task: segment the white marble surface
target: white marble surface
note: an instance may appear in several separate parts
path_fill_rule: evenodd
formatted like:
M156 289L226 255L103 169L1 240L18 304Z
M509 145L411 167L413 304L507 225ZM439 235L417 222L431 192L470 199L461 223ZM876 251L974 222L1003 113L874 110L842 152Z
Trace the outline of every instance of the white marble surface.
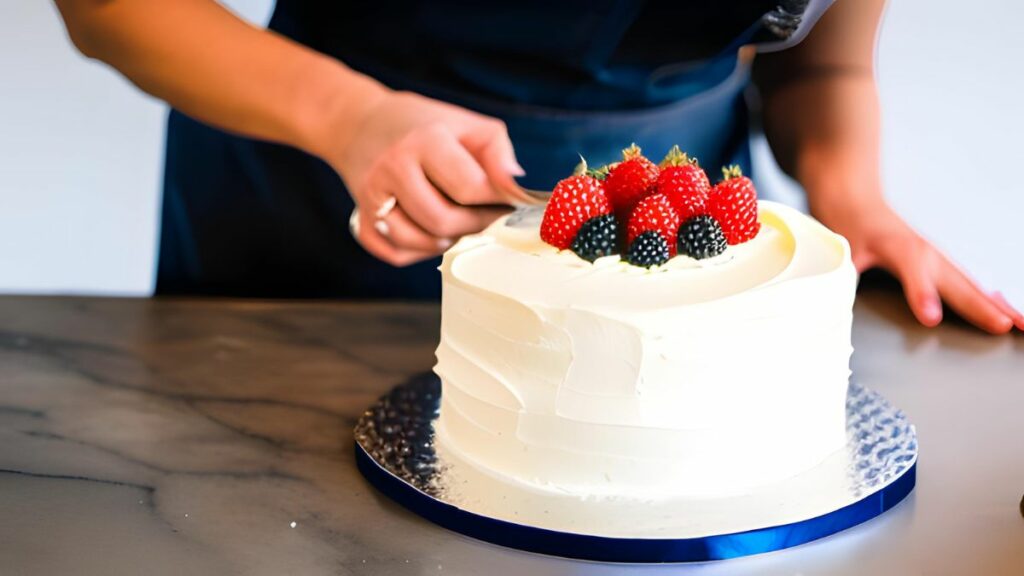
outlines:
M433 306L84 299L0 298L0 535L0 574L137 574L350 574L384 575L477 574L588 575L633 574L1020 574L1024 561L1024 521L1018 508L1024 488L1024 337L989 337L956 323L931 331L914 326L896 294L873 289L861 294L855 315L855 377L905 409L917 426L921 447L917 490L893 511L846 532L791 550L725 562L685 566L625 566L584 563L532 555L477 542L433 526L378 495L359 476L353 464L351 426L364 407L393 384L431 367L438 312Z

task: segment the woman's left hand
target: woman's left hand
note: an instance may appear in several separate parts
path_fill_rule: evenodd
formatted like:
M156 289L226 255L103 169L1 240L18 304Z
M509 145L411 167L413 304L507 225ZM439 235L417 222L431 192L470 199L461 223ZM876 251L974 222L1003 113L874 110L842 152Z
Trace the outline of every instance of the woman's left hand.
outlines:
M995 334L1007 333L1015 327L1024 331L1024 315L1011 306L999 292L988 293L937 248L911 228L902 218L887 206L874 208L867 215L860 215L853 209L823 220L826 225L847 238L850 243L853 261L858 272L877 267L887 270L900 280L908 303L915 316L923 325L931 327L940 323L943 316L943 301L965 319L983 330Z

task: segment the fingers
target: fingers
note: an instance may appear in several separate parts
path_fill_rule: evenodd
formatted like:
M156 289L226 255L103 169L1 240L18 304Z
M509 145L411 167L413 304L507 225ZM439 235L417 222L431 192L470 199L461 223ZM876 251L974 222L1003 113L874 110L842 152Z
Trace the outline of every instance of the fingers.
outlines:
M466 206L495 204L518 205L538 202L515 183L514 177L526 174L516 160L510 139L502 123L489 119L484 119L461 130L461 141L452 130L443 125L435 125L424 132L419 156L425 173L430 181L445 195L456 203Z
M1014 322L1013 318L1002 309L996 301L982 290L958 268L947 261L943 261L939 267L936 279L939 290L942 296L949 304L955 310L968 321L984 330L994 334L1004 334L1013 328Z
M463 144L479 163L491 184L502 195L502 202L515 205L536 204L537 200L528 194L515 182L514 177L525 175L525 171L519 164L516 158L513 146L504 123L494 120L488 120L488 128L464 134L461 140Z
M377 219L373 224L375 230L397 248L407 250L429 253L438 254L446 250L452 245L453 240L448 238L438 238L425 231L408 217L400 206L396 206L383 218Z
M1008 305L1000 305L999 299L984 292L958 268L939 253L925 245L925 250L911 250L901 251L902 256L898 258L889 255L882 264L894 272L900 279L910 308L920 323L929 327L937 326L943 318L942 300L967 321L990 333L1003 334L1012 329L1019 314ZM1024 316L1020 321L1024 325Z
M966 320L984 330L994 334L1004 334L1015 326L1024 326L1024 316L1007 303L999 293L987 294L962 271L939 251L918 235L892 212L888 221L873 228L852 228L859 242L851 242L855 266L860 270L876 265L886 268L900 279L908 302L915 316L923 325L931 327L940 323L943 315L942 300Z
M1018 330L1024 331L1024 313L1022 313L1011 305L1005 298L1001 292L995 291L990 294L992 301L1008 316L1012 319Z
M425 176L419 165L411 161L397 163L394 169L396 195L398 202L410 219L428 233L438 238L457 238L467 234L478 232L503 215L507 213L508 209L492 207L483 207L471 208L455 204L436 189Z
M524 173L516 162L507 132L501 122L460 109L458 121L421 125L388 146L386 152L378 155L350 188L364 212L358 215L359 228L358 239L372 253L393 264L403 265L441 253L462 235L479 232L510 211L509 204L532 203L530 197L514 182L513 175Z
M481 205L507 203L504 195L491 185L487 175L478 162L455 137L451 132L443 128L437 128L430 142L422 152L421 161L426 176L444 195L462 205Z
M397 267L404 267L433 257L438 254L439 250L423 250L403 249L393 244L385 235L381 234L380 227L376 225L377 220L375 215L371 212L360 211L358 216L359 222L356 239L365 249L379 259ZM389 215L389 220L394 216Z
M920 259L903 259L891 263L891 268L900 280L908 303L913 313L920 323L928 327L934 327L941 322L943 314L941 302L937 288L929 273L927 263Z

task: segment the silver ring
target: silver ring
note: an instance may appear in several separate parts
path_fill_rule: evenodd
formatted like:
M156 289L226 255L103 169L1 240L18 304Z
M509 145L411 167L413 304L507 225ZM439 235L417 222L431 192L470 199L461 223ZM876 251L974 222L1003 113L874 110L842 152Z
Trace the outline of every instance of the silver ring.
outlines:
M352 210L348 223L350 232L352 236L358 240L360 233L360 224L359 211L358 206Z

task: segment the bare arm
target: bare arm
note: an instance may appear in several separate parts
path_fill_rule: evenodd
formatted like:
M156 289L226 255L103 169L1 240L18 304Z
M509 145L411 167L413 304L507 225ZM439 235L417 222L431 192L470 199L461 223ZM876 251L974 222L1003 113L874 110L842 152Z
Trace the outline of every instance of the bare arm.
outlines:
M872 210L883 203L879 165L880 116L874 73L875 36L886 0L840 0L828 10L805 40L793 49L760 56L757 61L756 75L764 100L765 131L780 166L805 186L813 214L824 215L838 207L831 199L842 195L841 205L853 200Z
M186 114L229 131L286 144L323 156L327 141L345 140L345 135L323 135L326 117L340 113L356 118L385 93L378 82L352 71L339 62L268 31L252 27L212 0L56 0L72 40L85 55L110 64L143 90L164 100Z
M405 265L437 255L461 235L479 231L506 211L494 205L529 200L511 178L520 171L503 122L410 93L395 92L338 61L274 33L251 26L212 0L56 0L73 42L86 55L110 64L143 90L162 99L192 117L231 132L290 145L321 157L341 175L357 206L361 207L358 240L372 254L395 265ZM398 207L374 216L395 198Z
M1024 317L997 294L987 294L931 244L917 234L891 208L883 197L880 168L880 114L874 70L876 36L886 0L837 0L803 42L792 49L759 57L755 64L755 78L762 91L765 131L779 164L805 187L811 212L824 223L848 238L858 271L877 266L889 270L901 280L910 307L921 323L931 326L942 321L942 300L975 325L994 333L1008 332L1015 324L1024 331Z

